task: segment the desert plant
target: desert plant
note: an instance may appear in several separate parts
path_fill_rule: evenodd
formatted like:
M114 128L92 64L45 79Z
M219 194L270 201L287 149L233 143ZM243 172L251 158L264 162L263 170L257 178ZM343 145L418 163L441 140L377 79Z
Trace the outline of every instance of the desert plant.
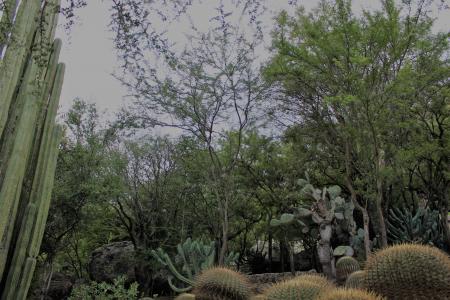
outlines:
M0 278L0 299L5 300L13 299L18 300L25 299L32 279L47 219L53 185L59 142L62 131L55 121L64 74L64 64L58 64L61 40L54 40L57 21L57 14L60 0L30 1L8 1L7 5L18 5L17 10L12 9L11 23L10 31L6 32L7 43L1 45L4 54L0 61Z
M354 272L360 270L360 265L358 261L354 258L349 256L345 256L338 259L338 260L336 264L336 277L338 281L338 282L342 283L346 281L347 277Z
M177 253L174 257L173 261L163 249L159 248L152 251L152 255L157 261L168 269L171 274L168 278L168 282L172 290L179 293L191 290L195 280L195 277L203 271L210 268L214 265L215 254L215 246L214 242L206 243L188 238L185 242L177 245ZM225 257L225 267L234 264L238 258L239 254L231 252ZM173 281L174 277L184 285L184 287L176 287Z
M328 285L332 285L332 284L327 278L320 274L302 274L304 275L297 276L291 279L290 280L290 281L301 282L311 282L325 286Z
M322 293L327 292L333 289L334 285L323 277L315 275L317 276L300 276L287 281L281 282L273 285L266 290L264 294L268 300L291 300L289 299L298 300L311 300L316 299Z
M365 269L367 272L366 281L368 289L378 294L385 296L390 299L411 299L413 294L415 299L450 299L450 259L448 255L436 248L431 246L411 244L403 244L389 247L380 251L368 259Z
M350 288L364 289L365 287L365 283L366 271L360 270L361 271L356 271L352 273L348 276L346 281L345 283L345 287Z
M402 208L389 209L388 226L388 237L392 243L412 243L431 244L441 248L443 243L442 238L443 237L439 211L434 211L429 208L419 208L415 213L411 210L404 207Z
M177 300L195 300L196 298L197 297L193 294L185 293L183 293L179 295L174 299Z
M197 300L209 300L213 299L222 300L246 300L251 298L252 294L252 287L247 278L243 275L230 269L222 267L216 267L204 271L196 278L193 291Z
M365 290L340 288L341 289L335 289L329 292L321 294L318 300L383 300L384 298L370 292L364 291Z
M113 284L109 284L105 282L100 283L94 282L89 283L91 284L76 286L72 291L71 296L67 299L72 300L100 299L103 300L120 300L125 299L129 300L138 299L138 283L132 283L129 288L125 288L126 278L127 277L121 276L114 280Z
M318 239L317 244L317 248L318 256L324 273L329 279L334 279L335 275L333 251L331 245L332 234L347 235L349 240L355 231L355 223L353 217L353 212L354 206L352 202L340 197L341 190L339 186L333 186L321 189L317 189L307 180L301 180L299 185L303 186L302 193L306 198L313 201L309 208L300 207L295 209L295 213L286 213L281 215L280 219L273 219L270 223L272 227L278 228L282 231L292 235L296 232L304 234L310 234Z

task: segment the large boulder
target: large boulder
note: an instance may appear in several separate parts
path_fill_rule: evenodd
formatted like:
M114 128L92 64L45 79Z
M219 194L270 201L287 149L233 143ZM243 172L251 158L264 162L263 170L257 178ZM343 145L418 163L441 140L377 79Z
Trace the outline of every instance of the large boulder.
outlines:
M105 282L112 283L115 278L126 275L127 279L127 282L132 282L136 281L135 266L135 250L133 244L129 241L120 241L101 246L92 252L89 263L89 275L92 280L99 282Z

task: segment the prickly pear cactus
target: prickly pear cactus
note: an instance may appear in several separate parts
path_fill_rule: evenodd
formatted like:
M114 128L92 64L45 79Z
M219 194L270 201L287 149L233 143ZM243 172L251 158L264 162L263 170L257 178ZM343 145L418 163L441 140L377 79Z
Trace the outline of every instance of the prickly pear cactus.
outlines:
M367 274L366 281L368 289L389 299L412 299L413 294L415 299L450 299L450 259L448 255L440 250L430 246L411 244L404 244L389 247L380 251L368 259L365 267Z

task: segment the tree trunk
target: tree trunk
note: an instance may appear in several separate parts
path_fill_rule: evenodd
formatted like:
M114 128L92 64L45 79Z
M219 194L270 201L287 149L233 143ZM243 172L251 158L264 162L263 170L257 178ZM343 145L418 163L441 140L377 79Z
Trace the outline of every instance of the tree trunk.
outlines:
M228 229L229 225L228 214L228 198L226 198L223 205L223 218L222 223L223 221L222 228L222 240L218 264L220 265L224 265L225 259L226 254L228 249Z
M350 192L351 196L351 200L355 207L360 210L363 216L364 243L365 251L365 255L367 259L370 254L370 246L369 223L369 216L366 208L361 205L358 201L356 192L352 185L351 176L352 173L351 168L351 154L350 145L347 139L345 146L345 163L346 171L345 182L347 187Z
M443 229L443 238L447 248L447 250L450 250L450 231L448 219L448 207L443 206L440 208L441 220L441 225Z
M268 252L269 268L269 272L272 273L273 271L272 269L273 261L273 242L272 232L269 226L268 246Z
M293 274L291 275L295 275L295 268L294 257L294 253L293 248L290 242L285 238L285 242L289 258L290 272Z
M283 241L280 240L279 245L280 245L279 249L280 247L280 254L279 252L280 257L281 271L281 273L284 273L285 270L284 265L285 261L284 263L284 247L285 249Z
M383 248L387 247L388 244L387 239L387 233L382 206L383 200L383 181L381 177L381 171L384 167L385 163L384 162L384 152L381 150L377 152L377 167L376 172L377 180L376 178L377 191L376 208L379 225L379 231L381 246Z
M369 225L369 215L367 211L367 210L360 206L360 209L363 215L364 237L364 241L365 253L366 259L368 258L371 252L370 247Z
M330 242L332 233L332 228L330 223L323 223L319 225L320 235L320 240L318 241L317 248L319 260L321 264L323 273L327 276L327 278L333 281L335 280L335 275L333 263L333 255L331 246Z

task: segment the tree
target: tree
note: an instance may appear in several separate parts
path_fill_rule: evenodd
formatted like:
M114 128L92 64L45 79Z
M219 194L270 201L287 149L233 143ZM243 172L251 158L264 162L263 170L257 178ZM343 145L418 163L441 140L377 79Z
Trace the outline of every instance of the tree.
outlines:
M398 8L393 1L383 1L381 11L364 12L362 19L352 15L351 1L338 0L334 2L322 2L312 15L299 10L293 19L285 13L280 14L274 36L275 54L265 71L268 79L279 84L281 96L279 103L283 112L294 118L304 142L310 143L309 149L319 157L326 159L331 156L338 164L326 166L324 173L346 189L358 210L362 213L364 221L366 255L370 251L369 228L369 213L381 247L387 244L384 209L386 190L390 183L387 174L393 165L400 121L407 116L401 111L398 86L403 85L404 77L399 75L406 68L414 68L420 63L419 58L425 44L432 48L445 42L445 36L431 34L432 21L428 14L428 1L409 1ZM440 61L439 53L427 52ZM426 71L431 76L439 71L430 69Z
M169 60L166 65L171 72L162 76L152 69L137 68L133 73L131 82L126 76L123 81L133 92L136 98L134 107L125 114L125 118L140 127L159 126L174 128L195 137L207 151L209 159L208 173L205 177L214 196L219 210L222 227L219 263L222 263L228 247L229 223L229 208L234 196L231 175L236 167L241 147L242 136L255 120L255 107L264 96L265 87L260 78L254 64L255 43L246 41L244 34L224 21L227 16L223 15L217 20L219 28L192 38L190 47L183 52L176 60ZM227 147L221 148L219 144L228 136L227 132L231 132Z

